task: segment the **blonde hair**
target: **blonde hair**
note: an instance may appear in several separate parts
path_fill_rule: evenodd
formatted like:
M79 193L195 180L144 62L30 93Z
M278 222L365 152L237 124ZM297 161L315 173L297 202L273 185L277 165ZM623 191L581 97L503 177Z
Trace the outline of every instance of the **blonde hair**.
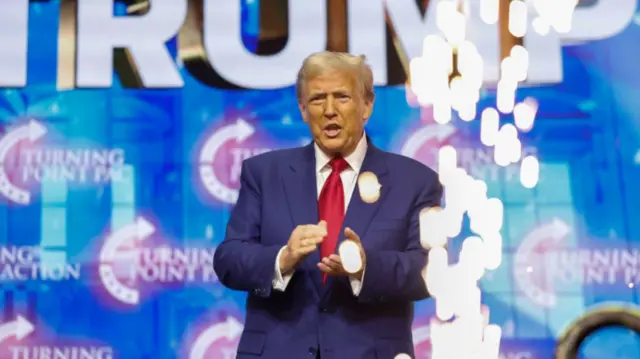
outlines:
M343 71L354 75L358 87L363 98L370 101L374 100L373 79L373 74L370 66L366 64L364 55L357 56L341 52L324 51L311 54L304 61L298 73L296 83L296 94L299 102L302 102L302 93L308 81L327 72L334 71Z

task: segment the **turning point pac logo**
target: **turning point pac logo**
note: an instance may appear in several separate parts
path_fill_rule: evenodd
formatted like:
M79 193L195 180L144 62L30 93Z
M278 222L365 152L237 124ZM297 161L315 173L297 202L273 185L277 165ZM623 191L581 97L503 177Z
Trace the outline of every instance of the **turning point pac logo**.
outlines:
M49 359L60 358L112 359L116 358L113 348L104 345L88 343L91 341L85 340L66 340L68 339L42 340L34 337L36 326L26 318L18 315L15 320L10 321L0 324L0 357L4 358L19 359L45 358Z
M256 130L252 124L239 117L235 122L228 123L220 127L207 138L199 153L198 168L200 181L208 193L216 199L227 204L233 204L237 201L239 189L239 183L242 161L248 158L272 150L269 146L264 145L265 140L256 139Z
M455 136L458 131L453 125L447 124L443 125L439 124L428 124L419 128L409 135L407 139L404 143L400 151L402 155L415 159L427 165L435 170L438 165L438 153L441 147L447 145L451 145L456 148L457 152L458 166L465 169L468 173L475 177L490 181L495 181L500 179L500 171L504 170L504 177L506 180L519 179L519 167L515 166L501 167L494 162L493 155L493 148L484 147L483 145L475 146L468 144L462 143L458 145ZM526 147L523 150L523 156L536 153L536 148Z
M122 170L124 163L124 150L115 148L109 149L90 147L81 147L59 146L44 143L43 138L51 132L41 123L32 119L9 130L0 139L0 194L12 202L20 204L29 204L31 200L31 192L29 188L44 181L53 182L62 182L76 184L102 184L122 179Z
M133 222L116 229L106 236L99 254L99 263L98 273L100 280L110 297L123 304L132 305L139 304L143 296L142 292L149 294L155 289L162 289L189 284L199 284L212 283L217 281L213 266L214 248L208 248L177 246L172 246L169 241L162 239L157 235L155 226L148 220L143 217L139 217Z
M558 217L535 228L524 237L515 254L513 273L517 286L530 300L538 305L551 308L556 306L558 301L558 291L575 289L580 290L587 286L601 286L611 290L627 291L640 283L640 251L636 248L629 248L627 241L616 243L616 239L598 240L590 244L581 239L579 246L568 243L573 229Z
M197 334L194 339L187 344L182 359L206 359L210 358L229 359L235 359L239 340L243 330L243 325L234 315L229 315L224 318L205 325L195 331Z

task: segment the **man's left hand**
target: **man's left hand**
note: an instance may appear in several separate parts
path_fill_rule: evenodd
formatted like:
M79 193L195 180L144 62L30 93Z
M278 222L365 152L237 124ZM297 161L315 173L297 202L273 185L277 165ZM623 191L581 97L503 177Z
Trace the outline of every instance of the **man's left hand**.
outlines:
M353 242L358 246L362 265L358 271L354 273L349 273L344 268L340 256L336 254L332 254L328 257L322 258L321 263L318 263L318 268L323 272L333 276L350 276L361 280L366 262L366 256L362 244L358 235L354 231L347 227L345 230L345 239Z

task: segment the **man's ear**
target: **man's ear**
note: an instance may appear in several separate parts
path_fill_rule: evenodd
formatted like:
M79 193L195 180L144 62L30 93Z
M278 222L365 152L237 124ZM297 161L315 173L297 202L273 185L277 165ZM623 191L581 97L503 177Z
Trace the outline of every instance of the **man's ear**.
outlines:
M305 123L309 123L308 122L307 110L306 105L305 106L302 102L298 102L299 109L301 113L303 120Z
M372 114L373 104L374 106L375 97L374 97L369 100L365 100L364 106L363 117L363 121L366 123L369 119Z

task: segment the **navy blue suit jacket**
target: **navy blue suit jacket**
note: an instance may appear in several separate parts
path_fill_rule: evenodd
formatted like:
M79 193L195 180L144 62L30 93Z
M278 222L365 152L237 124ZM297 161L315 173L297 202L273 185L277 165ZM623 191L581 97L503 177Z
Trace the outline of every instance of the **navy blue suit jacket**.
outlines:
M376 174L381 185L381 195L377 202L369 204L361 200L357 186L349 203L343 226L352 228L361 238L366 256L366 271L359 296L354 296L347 277L332 277L323 285L317 264L320 260L319 250L315 251L299 264L285 292L272 289L276 257L279 251L287 242L296 225L315 224L319 222L314 148L312 144L304 147L270 152L245 160L242 166L239 197L230 217L225 238L215 252L214 267L221 283L229 288L248 292L245 326L239 342L237 358L293 359L314 358L319 349L322 359L391 359L400 353L413 354L412 332L413 302L429 297L421 274L427 262L427 251L421 246L419 238L419 213L424 208L440 205L442 190L437 174L426 166L412 159L377 149L370 143L360 172L370 171ZM345 239L342 232L338 242Z

